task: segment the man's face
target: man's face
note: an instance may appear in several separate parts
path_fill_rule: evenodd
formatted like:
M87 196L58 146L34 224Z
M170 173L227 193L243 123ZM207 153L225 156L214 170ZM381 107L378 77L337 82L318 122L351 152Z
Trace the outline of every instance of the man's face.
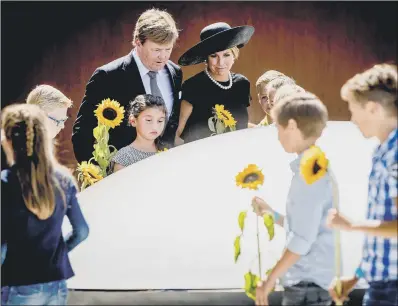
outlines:
M136 49L137 53L145 67L151 71L159 71L163 69L170 57L173 47L173 42L168 43L164 44L158 44L150 40L146 40L143 45L138 39L136 42Z

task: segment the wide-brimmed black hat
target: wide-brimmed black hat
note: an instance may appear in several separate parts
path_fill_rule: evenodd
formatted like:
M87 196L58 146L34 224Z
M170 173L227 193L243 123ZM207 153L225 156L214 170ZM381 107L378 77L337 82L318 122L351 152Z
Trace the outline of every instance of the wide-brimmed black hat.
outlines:
M236 47L241 48L249 41L254 32L254 27L250 26L240 26L232 28L229 24L222 22L218 22L207 26L201 31L200 36L201 41L197 44L185 52L178 60L178 64L182 66L195 65L204 62L210 54Z

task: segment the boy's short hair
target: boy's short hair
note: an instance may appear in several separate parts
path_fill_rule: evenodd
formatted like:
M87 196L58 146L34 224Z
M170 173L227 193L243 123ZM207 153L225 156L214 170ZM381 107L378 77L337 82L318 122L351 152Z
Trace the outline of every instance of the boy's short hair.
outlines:
M134 47L137 39L143 44L148 40L150 40L158 44L174 43L178 39L179 35L175 22L172 16L168 12L153 8L148 10L141 14L136 23L133 35L133 43Z
M396 111L398 106L397 97L397 66L392 64L387 64L385 63L376 65L369 69L361 73L357 74L346 82L341 89L341 98L346 101L353 100L359 103L364 104L370 101L379 103L386 109L391 111L394 110Z
M274 97L274 103L276 103L286 97L292 94L305 92L305 90L301 87L297 85L286 84L277 89L277 90Z
M271 81L266 85L268 90L272 88L276 90L277 90L283 86L286 85L296 85L295 81L291 78L287 76L281 76L276 78Z
M269 70L259 77L256 83L256 87L260 86L261 85L265 86L271 81L276 78L283 76L285 76L283 73L275 70Z
M292 94L279 101L271 110L271 114L274 121L278 124L284 127L288 126L288 121L291 119L295 120L299 129L305 138L314 137L320 137L328 121L328 113L327 109L317 96L309 92L299 93Z
M59 90L50 85L42 84L44 85L39 85L30 92L26 100L26 104L33 104L38 106L44 111L48 113L60 108L68 108L72 106L72 101L68 98Z

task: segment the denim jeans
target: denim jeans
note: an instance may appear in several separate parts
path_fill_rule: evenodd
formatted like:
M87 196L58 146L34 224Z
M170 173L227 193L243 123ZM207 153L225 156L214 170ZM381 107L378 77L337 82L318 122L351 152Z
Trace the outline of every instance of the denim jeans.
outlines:
M313 283L305 282L301 282L294 286L284 288L282 300L282 305L285 306L291 305L298 306L311 306L309 305L318 306L325 306L332 305L332 300L327 290L320 287Z
M363 299L363 306L394 306L398 305L398 281L377 281L369 283L369 288L367 289Z
M67 297L68 291L65 280L60 281L55 281L47 283L36 284L32 285L16 286L7 286L2 288L2 305L67 305Z

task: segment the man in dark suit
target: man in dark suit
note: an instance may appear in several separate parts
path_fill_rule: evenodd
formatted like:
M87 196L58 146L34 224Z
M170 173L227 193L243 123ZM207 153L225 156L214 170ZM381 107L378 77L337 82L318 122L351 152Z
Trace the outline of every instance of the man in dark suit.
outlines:
M127 55L96 69L87 84L85 94L73 127L72 139L75 156L78 162L88 161L92 156L94 141L93 130L97 125L97 119L94 115L94 111L102 100L108 98L118 101L126 110L125 117L121 125L111 130L109 144L119 149L130 144L136 137L136 129L128 125L127 111L129 103L139 94L150 94L161 96L165 102L168 113L167 125L161 140L169 146L174 146L175 135L178 124L181 99L182 69L169 60L170 55L178 34L174 19L167 12L156 9L151 9L143 13L139 18L136 24L133 37L133 43L134 49Z

